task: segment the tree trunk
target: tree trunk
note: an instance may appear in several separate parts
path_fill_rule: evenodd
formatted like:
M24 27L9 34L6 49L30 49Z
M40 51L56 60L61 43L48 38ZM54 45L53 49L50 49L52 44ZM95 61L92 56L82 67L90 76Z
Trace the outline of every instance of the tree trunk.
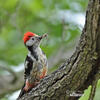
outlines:
M100 40L100 0L89 0L88 9L87 7L86 15L86 19L84 28L81 35L79 43L74 53L69 60L68 60L57 70L48 76L41 80L40 84L34 88L28 93L26 94L21 98L18 100L77 100L88 86L93 84L94 81L99 79L100 73L99 74L100 70L100 44L99 46Z

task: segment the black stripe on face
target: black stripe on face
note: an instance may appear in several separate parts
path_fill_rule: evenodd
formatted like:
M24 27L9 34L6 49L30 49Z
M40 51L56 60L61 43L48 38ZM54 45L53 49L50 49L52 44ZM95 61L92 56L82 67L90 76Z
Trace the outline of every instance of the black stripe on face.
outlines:
M27 61L28 63L27 62L27 67L25 69L25 73L23 74L27 75L25 77L29 75L30 75L30 71L32 70L33 64L33 60L28 56L27 55L25 62Z

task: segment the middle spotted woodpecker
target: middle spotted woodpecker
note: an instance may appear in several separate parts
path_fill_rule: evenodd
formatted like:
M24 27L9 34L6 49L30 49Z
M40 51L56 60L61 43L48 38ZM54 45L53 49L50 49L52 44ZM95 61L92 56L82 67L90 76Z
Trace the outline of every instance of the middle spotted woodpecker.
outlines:
M47 69L48 65L46 56L42 50L41 51L40 44L42 39L48 35L46 34L41 35L43 36L39 36L34 33L30 32L28 32L24 34L24 38L23 38L25 46L26 46L28 50L28 54L27 56L24 64L25 68L24 76L25 78L24 86L23 86L19 95L19 99L20 98L27 92L33 88L39 83L41 79L45 77L47 73Z

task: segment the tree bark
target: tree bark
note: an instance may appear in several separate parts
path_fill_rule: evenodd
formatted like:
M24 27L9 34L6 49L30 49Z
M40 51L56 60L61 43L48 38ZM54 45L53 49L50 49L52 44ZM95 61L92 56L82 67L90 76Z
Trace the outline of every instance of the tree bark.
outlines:
M57 70L46 77L42 80L41 81L39 85L38 85L34 88L28 93L27 93L21 98L18 100L79 100L77 99L81 96L80 93L82 94L86 88L94 82L99 77L95 77L96 75L100 76L100 37L100 0L89 0L88 9L87 7L86 15L86 19L84 28L81 35L79 43L73 55Z

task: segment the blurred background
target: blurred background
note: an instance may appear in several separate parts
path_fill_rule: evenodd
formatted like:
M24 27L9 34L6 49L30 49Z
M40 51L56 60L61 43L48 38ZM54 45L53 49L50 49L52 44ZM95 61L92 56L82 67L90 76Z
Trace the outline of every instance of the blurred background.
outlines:
M88 0L0 0L0 100L16 100L17 97L19 93L20 88L22 87L23 81L23 77L24 61L27 54L27 50L25 47L22 39L25 32L30 31L35 33L39 35L41 35L44 33L48 33L48 38L42 41L41 47L46 54L48 58L49 67L49 71L48 74L49 74L55 70L67 59L71 56L74 51L79 39L82 30L84 26L85 20L85 12L88 4ZM85 94L79 99L82 100L88 100L89 95L91 87L91 85L85 92ZM100 91L100 82L98 82L98 85L96 93L95 100L100 100L100 95L99 97Z

